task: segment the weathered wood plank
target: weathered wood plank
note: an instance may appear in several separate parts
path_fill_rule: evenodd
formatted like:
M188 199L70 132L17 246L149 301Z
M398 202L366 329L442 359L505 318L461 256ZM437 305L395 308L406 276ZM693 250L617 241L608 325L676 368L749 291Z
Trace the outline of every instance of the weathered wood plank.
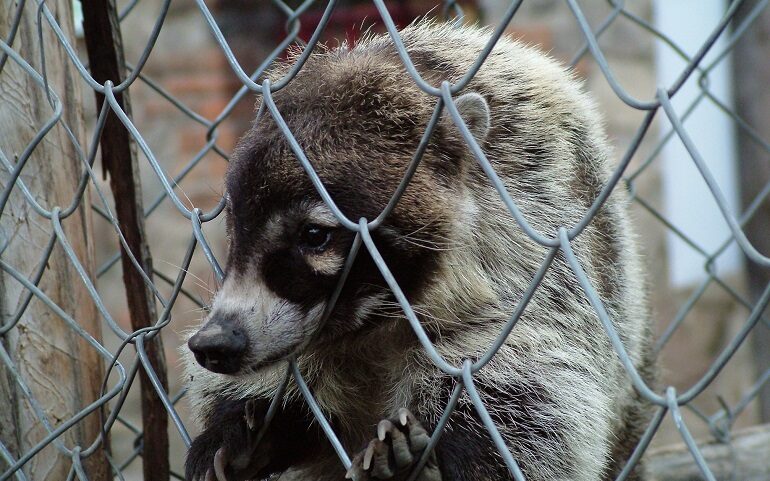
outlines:
M110 184L115 202L116 215L122 232L131 251L148 277L152 279L152 263L149 248L145 239L140 176L135 151L129 133L114 113L110 111L101 139L102 163L110 178ZM94 78L101 83L110 80L117 86L125 77L125 63L115 0L82 0L84 16L83 25L91 72ZM143 473L145 481L167 481L169 477L169 466L168 415L143 368L140 375L143 434ZM155 300L150 290L121 245L123 279L133 330L151 326L157 319ZM145 343L146 351L151 365L164 389L168 390L167 375L162 340L160 335ZM116 99L123 110L130 115L130 104L128 91L116 95ZM105 100L104 96L96 93L97 112Z
M770 423L734 432L730 442L726 444L710 441L698 443L705 460L717 480L724 481L732 480L739 481L770 481ZM704 479L685 443L655 449L648 454L647 463L650 475L650 481L692 481Z
M17 325L0 338L19 375L53 426L58 426L98 398L104 372L102 356L38 299L33 298ZM10 58L0 70L0 151L13 164L40 128L54 114L44 90ZM63 127L56 125L33 152L20 177L40 204L49 210L54 206L68 207L75 195L82 164ZM53 233L51 221L35 213L18 188L13 190L0 218L0 243L7 244L1 255L3 260L28 277L43 263L42 254ZM48 434L20 389L12 370L0 361L0 439L16 460ZM49 259L39 287L97 340L101 340L101 324L96 309L76 271L58 244ZM80 142L85 139L79 76L49 27L42 28L48 84L58 95L63 105L63 119ZM63 221L63 229L78 258L88 272L94 273L90 203L87 192L80 208ZM22 468L28 479L60 481L67 478L72 462L50 444ZM13 48L38 71L42 72L36 22L37 2L26 1ZM0 271L0 320L5 324L20 310L28 291L7 273ZM101 432L99 415L96 411L60 437L66 447L89 447ZM67 37L74 42L71 1L51 0L46 2ZM103 451L98 450L82 462L90 480L110 480L110 469ZM4 38L11 29L19 2L12 0L1 0L0 5L0 30ZM9 185L10 172L3 166L0 170L0 185ZM7 463L0 460L0 474L8 468Z

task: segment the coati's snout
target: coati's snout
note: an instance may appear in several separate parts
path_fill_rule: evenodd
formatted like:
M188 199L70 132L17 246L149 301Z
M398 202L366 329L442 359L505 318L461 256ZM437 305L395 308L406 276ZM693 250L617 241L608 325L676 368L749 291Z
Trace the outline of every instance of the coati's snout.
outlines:
M234 375L243 375L286 358L300 351L313 337L320 327L325 301L313 302L304 305L279 294L261 276L231 272L213 300L210 314L199 331L189 339L188 346L201 366L215 373Z
M242 360L247 352L249 343L245 332L237 325L237 321L231 316L222 316L215 313L205 325L193 336L188 340L188 346L193 353L197 362L205 368L216 373L231 374L240 370Z
M311 342L319 331L327 299L336 282L353 235L341 231L334 217L322 203L304 199L294 202L275 201L271 204L264 199L259 204L266 209L261 212L250 211L251 198L234 188L230 192L227 215L230 241L227 272L223 283L212 302L210 312L199 331L189 339L188 346L201 366L213 372L232 375L244 375L299 353Z

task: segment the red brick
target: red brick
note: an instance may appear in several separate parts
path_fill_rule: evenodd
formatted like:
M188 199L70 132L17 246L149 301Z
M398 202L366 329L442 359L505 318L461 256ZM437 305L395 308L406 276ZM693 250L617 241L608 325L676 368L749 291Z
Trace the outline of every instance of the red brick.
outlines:
M183 156L192 155L198 152L206 144L205 131L203 128L195 128L193 129L179 129L179 148Z
M204 117L210 120L217 118L228 104L230 97L217 93L217 94L206 96L199 99L195 102L195 111Z
M140 103L143 111L143 114L149 117L155 117L159 116L164 117L168 116L174 112L179 111L176 107L165 99L160 97L150 100L146 100Z
M166 52L158 57L157 64L163 66L160 70L164 73L183 73L193 71L216 71L231 72L230 68L226 61L225 57L221 50L215 45L209 48L197 49L193 52L183 50L175 50ZM152 65L157 65L154 61Z
M216 92L228 92L233 89L234 83L231 79L219 72L210 72L206 73L196 72L181 74L165 78L162 82L163 87L174 95L201 94L210 94Z

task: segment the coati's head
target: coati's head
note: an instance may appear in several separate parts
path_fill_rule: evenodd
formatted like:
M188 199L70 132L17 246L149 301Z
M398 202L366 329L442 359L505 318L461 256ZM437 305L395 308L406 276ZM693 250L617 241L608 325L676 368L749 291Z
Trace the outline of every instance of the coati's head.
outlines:
M382 316L382 303L393 299L381 275L365 248L361 248L332 314L322 323L327 303L336 286L356 234L341 225L319 195L266 108L251 130L241 139L231 159L226 179L229 250L225 280L212 305L209 317L188 343L200 365L214 372L241 375L300 352L314 344L338 340L342 336L393 321L394 316ZM297 77L274 95L275 104L336 204L350 220L375 219L385 207L403 178L437 102L416 88L391 48L356 48L351 50L343 48L312 55ZM472 214L464 184L472 157L446 112L433 134L422 161L399 203L381 226L371 232L373 240L408 299L418 302L426 284L432 282L443 246L458 238L457 231L468 227L461 221ZM488 105L480 94L467 93L456 99L457 107L474 136L483 143L490 125ZM285 67L270 76L277 79L287 71Z

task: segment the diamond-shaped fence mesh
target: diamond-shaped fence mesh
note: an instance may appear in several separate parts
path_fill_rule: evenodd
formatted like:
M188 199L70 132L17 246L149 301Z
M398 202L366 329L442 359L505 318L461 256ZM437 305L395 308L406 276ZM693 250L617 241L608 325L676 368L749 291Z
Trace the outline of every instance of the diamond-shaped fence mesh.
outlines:
M2 176L0 367L0 454L0 479L127 479L135 475L141 458L162 476L184 479L179 461L192 442L186 423L185 390L176 373L176 333L190 326L174 321L203 315L213 288L223 277L221 247L207 239L220 234L225 203L220 180L232 144L228 124L255 96L263 98L261 115L272 116L291 145L292 151L340 224L356 234L346 267L362 248L369 252L430 359L457 383L420 464L425 463L463 392L470 398L514 480L524 479L516 459L506 446L474 385L474 374L493 358L507 336L516 336L516 322L557 254L564 255L636 390L655 407L655 415L619 479L625 478L669 419L704 479L717 479L690 431L708 432L719 442L730 447L736 420L757 400L770 377L770 365L748 366L757 373L739 395L710 408L699 407L698 400L717 382L756 329L764 329L770 285L741 286L715 267L725 253L738 250L749 268L767 271L770 258L748 239L745 228L762 209L770 190L769 182L737 213L688 128L687 119L702 103L714 106L734 129L769 160L770 140L729 102L712 92L712 75L765 11L768 2L731 1L697 49L689 53L666 31L620 1L608 0L600 19L590 24L581 2L566 0L567 19L577 33L570 63L579 70L589 63L625 110L636 111L635 133L615 144L618 160L609 181L578 223L561 227L556 233L535 231L526 221L462 119L453 101L479 70L494 45L529 4L518 0L484 19L491 27L488 47L458 83L431 85L419 76L399 39L398 26L411 21L398 4L368 2L375 20L392 39L408 74L403 77L436 99L437 109L425 132L433 130L442 110L455 124L510 213L510 221L550 251L499 337L481 358L453 366L439 355L370 236L399 200L424 152L421 145L389 205L376 219L349 219L335 204L272 100L272 94L291 82L333 22L337 1L264 2L236 7L267 17L281 17L284 29L275 33L255 67L245 67L219 24L235 20L215 15L203 0L176 12L170 2L129 1L117 12L100 2L83 2L85 45L78 45L68 2L18 0L0 5L0 157ZM613 190L628 188L637 206L702 258L702 277L687 297L656 293L673 311L670 319L659 319L658 350L663 350L710 291L718 290L726 301L742 308L728 314L741 319L684 388L648 386L641 378L570 243L590 224ZM705 247L673 221L657 199L636 188L657 164L666 145L677 140L686 147L686 161L695 166L730 234L715 248ZM151 77L161 69L151 60L159 38L168 32L176 43L205 34L227 61L210 69L232 71L237 80L222 107L204 113L172 93L174 89ZM635 95L605 56L604 35L621 21L683 60L673 81ZM142 128L128 109L128 93L142 97L157 110L172 110L185 121L186 138L196 137L194 153L182 166L169 160L163 139ZM290 360L284 385L295 382L347 470L355 453L346 452L294 362ZM474 21L477 6L448 1L429 13L455 22ZM304 49L284 79L264 80L264 71L297 44ZM110 16L123 26L123 38L135 56L115 78L109 69L122 65L123 47ZM194 34L182 29L169 32L167 19L175 14L196 17ZM685 84L697 78L697 94L683 106L672 105ZM210 192L205 207L198 207L186 194L191 190ZM149 263L149 251L165 249L169 261ZM108 187L96 165L100 151L111 183ZM651 130L655 116L669 119L658 136ZM161 68L181 70L176 81L185 81L185 66L178 62ZM159 187L157 196L140 191L140 182ZM682 29L699 17L677 19ZM92 215L96 221L110 230L91 228ZM674 372L693 366L671 365L666 370ZM172 423L166 440L166 414ZM172 349L163 352L161 336ZM340 293L345 273L332 298ZM96 106L87 97L97 93Z

